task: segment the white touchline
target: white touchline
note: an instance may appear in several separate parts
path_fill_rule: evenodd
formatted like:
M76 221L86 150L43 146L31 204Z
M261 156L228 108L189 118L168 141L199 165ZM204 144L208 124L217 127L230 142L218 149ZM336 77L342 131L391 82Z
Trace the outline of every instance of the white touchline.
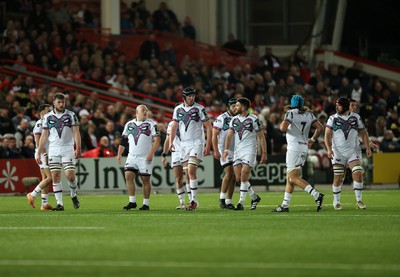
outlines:
M53 226L47 227L43 226L39 227L33 227L23 226L19 227L13 226L14 227L8 226L0 226L0 230L54 230L63 229L61 230L69 229L88 230L105 229L105 227L83 226L82 227L78 226L74 226L58 227L51 227Z
M90 261L68 260L22 260L0 259L0 266L41 266L90 267L126 267L171 268L209 268L228 269L237 268L260 269L294 269L313 270L317 269L328 270L374 270L379 271L383 270L390 271L400 271L400 264L363 264L359 263L351 264L321 263L291 263L249 262L214 262L195 262L173 261L160 262L154 261L126 261L96 260Z

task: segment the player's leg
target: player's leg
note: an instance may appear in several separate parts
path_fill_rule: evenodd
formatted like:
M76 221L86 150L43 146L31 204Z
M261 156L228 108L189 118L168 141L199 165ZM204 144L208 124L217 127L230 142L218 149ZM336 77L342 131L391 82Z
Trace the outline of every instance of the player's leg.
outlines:
M345 168L343 165L339 164L334 164L333 167L333 171L334 175L332 188L334 200L333 201L333 206L335 210L339 210L343 209L342 205L341 204L341 199L340 199L342 187L342 180L344 176Z
M296 168L293 170L288 174L289 178L291 184L295 185L301 188L306 192L310 194L314 199L317 205L317 212L318 212L322 209L322 205L324 198L324 194L323 194L319 192L306 181L300 177L301 171L301 166L300 168Z
M272 210L272 212L289 212L289 207L292 196L294 190L294 186L293 185L289 180L289 176L288 172L290 172L290 169L287 169L286 181L286 185L285 190L284 197L281 205L280 205L275 209Z
M234 209L234 207L232 203L232 198L234 191L236 183L236 181L234 171L232 164L226 167L225 168L225 176L227 179L227 184L228 182L225 200L225 208L228 209Z
M151 192L150 174L141 174L142 185L143 195L143 203L142 207L138 208L141 210L149 210L149 200Z
M190 180L188 172L188 168L187 163L184 164L182 168L183 170L185 181L186 179L185 184L186 191L188 198L188 202L190 203L192 199L192 196L190 188Z
M176 191L179 201L180 205L175 208L177 209L181 209L185 210L186 209L185 202L185 190L183 187L183 169L181 165L177 166L174 166L173 169L175 177L176 187Z
M241 180L242 168L242 164L240 160L236 160L238 161L235 161L233 166L235 177L236 182L240 184L240 197L237 205L235 209L236 210L244 210L243 205L246 198L247 192L247 186L244 185L246 184L242 184Z
M245 156L245 160L249 162L242 165L241 182L244 182L247 187L247 192L252 199L251 202L250 210L255 210L258 204L261 200L260 196L255 193L249 181L250 177L251 170L256 166L256 155L252 154L251 155L247 155Z
M366 205L362 202L363 180L363 170L361 162L359 160L355 160L350 163L349 166L352 172L353 185L353 189L355 193L356 201L356 208L361 209L366 209Z
M125 176L127 191L129 199L129 201L127 205L122 208L125 210L129 210L137 207L135 192L135 180L136 174L138 171L137 169L133 168L125 168Z
M203 154L204 146L203 144L199 144L197 145L193 145L190 147L185 152L183 161L188 161L188 174L190 179L191 201L189 207L188 205L188 210L194 210L198 208L199 204L197 197L198 189L197 169L199 166L203 158ZM188 159L185 158L188 156ZM180 151L183 152L185 151Z
M226 203L225 201L230 183L231 175L233 175L233 169L231 169L231 167L232 163L223 163L224 162L221 163L224 170L224 177L222 178L220 194L219 199L220 204L219 204L222 209L225 209L226 207Z
M51 173L49 167L47 167L41 169L42 179L41 184L40 182L38 186L41 188L41 200L42 198L41 210L52 210L52 206L48 204L48 200L49 186L52 180L51 175Z
M61 179L61 172L62 166L61 161L58 163L49 163L49 165L51 173L53 185L53 192L55 196L57 205L56 206L56 207L52 209L58 211L62 211L64 210L63 199L63 189ZM51 159L55 161L55 158Z
M66 176L69 188L70 188L70 194L74 209L78 209L80 207L80 203L77 196L78 185L78 181L76 177L76 169L74 159L71 163L71 161L64 163L63 162L65 176Z
M197 169L201 161L195 157L191 156L189 157L188 166L188 173L190 180L190 184L191 196L192 198L189 206L188 207L189 210L193 210L197 209L198 203L197 195L198 189Z

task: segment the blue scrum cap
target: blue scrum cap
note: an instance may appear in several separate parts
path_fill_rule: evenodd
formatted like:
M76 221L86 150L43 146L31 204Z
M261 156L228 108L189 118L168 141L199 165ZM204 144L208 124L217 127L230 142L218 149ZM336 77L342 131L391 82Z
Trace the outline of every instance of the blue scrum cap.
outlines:
M296 108L302 108L304 105L304 98L302 96L298 95L294 95L291 99L291 107Z

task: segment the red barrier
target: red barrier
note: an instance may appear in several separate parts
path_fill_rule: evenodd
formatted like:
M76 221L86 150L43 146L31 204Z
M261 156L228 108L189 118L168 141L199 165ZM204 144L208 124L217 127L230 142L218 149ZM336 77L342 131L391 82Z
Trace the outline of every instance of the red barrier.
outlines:
M34 188L33 186L29 187L25 187L22 182L22 179L26 177L37 177L41 179L40 169L39 169L38 165L34 159L0 159L0 193L10 193L14 194L19 193L24 193Z

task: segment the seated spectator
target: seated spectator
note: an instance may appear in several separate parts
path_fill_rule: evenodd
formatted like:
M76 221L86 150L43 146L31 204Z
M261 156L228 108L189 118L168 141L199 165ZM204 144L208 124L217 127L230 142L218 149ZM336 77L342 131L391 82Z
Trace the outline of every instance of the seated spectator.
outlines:
M22 152L21 148L17 145L15 136L10 136L9 138L9 142L8 146L9 148L10 154L9 158L20 159L18 158L23 158L22 153Z
M142 60L146 60L150 61L153 58L158 58L160 54L160 48L158 43L156 42L154 33L150 33L150 34L147 40L143 41L143 42L140 47L140 59Z
M113 157L116 155L115 154L110 147L109 140L107 136L104 136L100 138L99 142L99 146L93 149L82 153L82 157L84 158L95 157Z
M182 27L183 35L184 37L189 38L193 40L197 39L196 38L196 31L194 27L191 22L191 20L189 16L186 16L184 20L184 26Z
M228 55L229 54L233 56L238 56L245 55L247 52L247 50L241 41L237 39L234 38L236 37L232 34L234 33L229 33L228 36L228 41L222 45L222 47L232 51L228 51Z
M4 134L9 133L14 134L16 130L12 121L9 117L9 111L7 107L8 106L2 105L0 107L0 133L4 135Z
M16 131L18 127L23 120L25 120L29 123L31 121L30 117L25 114L25 112L24 108L20 107L16 110L17 113L11 120L13 124Z
M107 122L104 128L99 128L97 135L97 137L101 137L106 136L110 139L109 140L111 143L112 144L116 136L121 134L116 131L115 124L113 121L109 120L107 120Z
M166 42L164 47L164 51L161 52L159 58L159 60L161 64L165 63L167 61L170 63L168 64L175 66L176 64L177 59L176 52L171 42Z
M169 9L168 8L167 4L165 2L161 2L158 9L153 13L154 30L155 29L165 31L170 31L171 22L172 23L178 23L177 17L173 11Z
M21 153L24 158L34 158L35 152L35 147L34 140L32 135L27 135L25 138L24 143L21 148Z
M273 73L277 71L281 66L281 63L278 57L272 54L272 48L268 47L266 47L265 50L265 55L261 57L261 59L263 62L266 69L267 70Z
M384 134L384 137L380 144L380 150L383 152L400 152L400 144L397 140L397 139L395 140L393 133L391 130L386 130Z
M22 147L24 144L25 139L29 134L30 136L31 132L29 126L29 122L26 118L22 119L20 123L17 127L15 135L16 143L18 147Z

